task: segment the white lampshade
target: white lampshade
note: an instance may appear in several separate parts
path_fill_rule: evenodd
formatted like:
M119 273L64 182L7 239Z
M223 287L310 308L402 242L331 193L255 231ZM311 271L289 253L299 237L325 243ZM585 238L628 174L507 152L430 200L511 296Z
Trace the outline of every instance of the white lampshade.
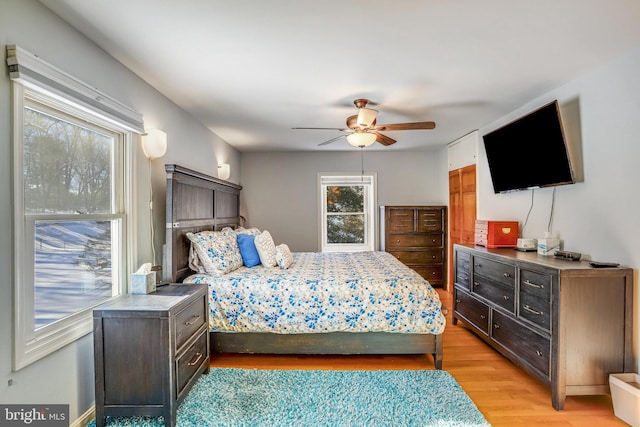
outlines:
M219 164L218 167L218 178L225 180L229 179L230 175L230 165L228 164Z
M377 110L365 108L360 108L357 119L357 125L363 128L366 128L371 126L375 120L378 112Z
M142 145L143 151L146 157L150 159L160 158L165 155L167 148L167 134L163 131L156 129L147 129L145 134L142 137Z
M369 146L376 141L376 134L372 133L362 132L357 132L346 136L348 143L356 147L360 147L360 148Z

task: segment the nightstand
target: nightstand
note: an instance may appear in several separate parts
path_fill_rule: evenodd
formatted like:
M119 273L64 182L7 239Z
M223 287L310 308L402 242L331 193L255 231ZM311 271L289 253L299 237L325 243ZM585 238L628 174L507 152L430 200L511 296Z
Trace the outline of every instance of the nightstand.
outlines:
M96 405L96 427L104 426L106 416L164 416L165 426L175 426L177 408L199 376L209 371L209 342L207 296L207 285L196 285L171 284L158 288L155 293L144 295L124 295L97 307L93 310L94 324L95 391Z

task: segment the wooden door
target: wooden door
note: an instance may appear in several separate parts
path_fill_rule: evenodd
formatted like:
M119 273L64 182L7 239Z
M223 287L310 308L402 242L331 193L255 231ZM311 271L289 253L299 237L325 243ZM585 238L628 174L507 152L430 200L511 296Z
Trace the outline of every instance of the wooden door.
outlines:
M453 245L457 243L466 244L474 243L474 234L476 215L476 165L471 165L458 169L449 171L449 254L453 254ZM448 283L447 290L452 291L453 287L453 266L454 256L449 256L449 272L448 276L451 283Z

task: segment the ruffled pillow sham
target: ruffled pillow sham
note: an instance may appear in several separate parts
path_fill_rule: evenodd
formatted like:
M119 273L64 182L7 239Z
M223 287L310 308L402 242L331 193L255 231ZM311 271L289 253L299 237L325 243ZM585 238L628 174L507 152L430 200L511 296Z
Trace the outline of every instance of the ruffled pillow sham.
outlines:
M196 233L187 233L186 236L191 242L189 261L190 268L198 272L203 272L216 275L224 275L242 266L243 262L236 238L236 234L231 228L226 228L221 231L203 231ZM196 254L198 259L195 261Z

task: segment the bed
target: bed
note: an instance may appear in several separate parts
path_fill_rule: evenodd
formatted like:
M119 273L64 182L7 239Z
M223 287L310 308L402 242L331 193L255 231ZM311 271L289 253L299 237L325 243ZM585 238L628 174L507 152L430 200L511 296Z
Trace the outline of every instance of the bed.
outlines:
M209 288L211 344L212 352L238 353L309 354L432 354L436 370L442 368L442 332L444 328L444 318L437 293L422 277L385 252L341 253L291 253L290 268L257 266L250 268L241 265L225 274L197 273L189 267L191 243L189 236L241 232L240 195L242 187L177 165L167 165L166 213L167 222L163 279L172 283L207 283ZM192 268L194 255L191 251Z

